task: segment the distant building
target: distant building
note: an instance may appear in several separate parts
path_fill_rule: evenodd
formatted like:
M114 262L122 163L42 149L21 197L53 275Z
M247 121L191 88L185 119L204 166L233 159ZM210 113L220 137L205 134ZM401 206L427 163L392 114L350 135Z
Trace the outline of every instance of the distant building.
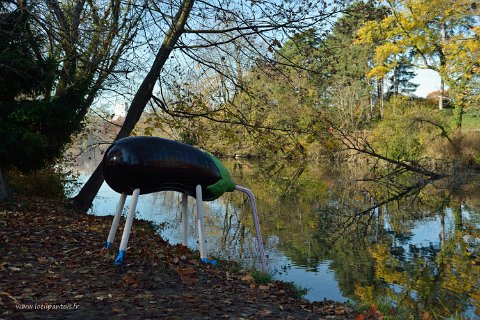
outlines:
M426 99L430 100L436 103L438 103L441 95L441 90L436 90L427 94ZM444 92L444 97L443 95L444 103L444 107L448 108L450 105L450 93L448 89L447 88Z

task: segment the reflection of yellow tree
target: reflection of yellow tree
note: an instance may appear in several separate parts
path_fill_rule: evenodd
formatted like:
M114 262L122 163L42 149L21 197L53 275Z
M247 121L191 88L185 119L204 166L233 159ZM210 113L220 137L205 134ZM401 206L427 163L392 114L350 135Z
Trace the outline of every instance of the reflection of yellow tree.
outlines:
M479 229L472 227L468 227L466 231L456 230L452 239L446 243L442 250L440 258L444 266L444 270L442 288L451 291L458 295L467 296L471 299L472 304L477 307L476 313L480 316L480 249L473 242L478 241Z
M376 302L380 299L407 308L416 313L425 312L438 316L448 316L457 315L466 309L468 300L479 309L480 307L480 264L479 249L474 245L474 241L478 241L474 234L478 235L478 230L470 226L467 233L458 228L451 237L447 239L436 258L431 260L415 258L411 260L398 258L392 255L388 244L378 244L371 248L370 252L375 261L375 275L378 280L384 281L388 284L380 291L373 291L371 286L363 286L357 285L355 293L362 302L370 304ZM464 239L474 239L470 241Z
M465 310L466 300L478 298L475 286L457 292L450 288L458 270L463 270L459 262L464 256L461 251L452 253L448 258L442 260L439 251L447 252L447 244L455 246L463 240L443 230L441 245L415 249L411 256L405 258L405 249L413 226L418 219L432 219L440 215L441 226L445 229L446 206L459 194L439 183L418 190L405 199L395 197L396 188L369 181L355 184L342 184L337 173L332 173L331 167L318 165L302 167L298 164L272 161L264 165L246 162L226 163L232 169L232 175L237 183L249 186L258 198L258 206L264 238L275 239L277 249L299 266L314 270L321 261L328 261L335 274L343 294L352 298L357 297L365 303L372 303L382 297L394 305L401 305L414 313L425 312L438 315L450 315ZM228 227L231 221L229 213L225 214L223 227L232 231L240 246L244 246L244 234L255 234L248 201L235 193L225 198L242 224ZM405 174L395 181L395 186L406 186L416 182L416 177ZM466 230L465 225L476 221L462 221L461 210L453 216L458 230ZM464 272L472 277L479 276L478 271L469 269ZM386 204L371 210L364 210L382 202ZM479 234L470 233L477 239ZM468 281L466 276L460 281ZM378 244L371 249L372 243ZM468 199L463 197L458 202ZM388 202L391 197L396 200Z

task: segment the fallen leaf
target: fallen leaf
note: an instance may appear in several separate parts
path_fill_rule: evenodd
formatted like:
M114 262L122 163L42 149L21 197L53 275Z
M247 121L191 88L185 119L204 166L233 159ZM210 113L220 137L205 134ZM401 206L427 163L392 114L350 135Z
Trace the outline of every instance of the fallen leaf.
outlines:
M134 285L138 284L138 280L132 276L131 276L127 274L128 275L126 275L122 278L122 282L126 285Z
M272 313L272 311L267 309L265 309L258 311L257 314L262 317L264 317Z
M197 273L196 272L196 270L192 267L188 267L186 268L177 268L176 270L177 274L179 274L181 276L189 275Z
M5 296L15 302L17 302L17 299L13 296L7 292L1 291L0 292L0 296Z
M202 300L200 297L192 296L190 297L185 297L185 301L189 303L193 303L198 302Z
M146 292L142 293L138 293L134 295L134 298L137 299L148 300L152 298L153 296L153 294L149 292Z
M112 312L117 313L122 313L124 312L124 308L122 308L118 306L114 306L112 309Z
M241 278L242 281L245 281L249 283L254 281L254 279L252 275L248 274L242 277Z
M38 257L37 260L39 263L44 264L48 263L48 259L47 259L44 257Z
M199 279L195 277L183 276L181 278L182 283L186 285L192 285L197 283Z
M346 313L345 307L341 306L337 306L335 309L335 314L341 315Z
M189 260L189 263L193 264L197 266L201 265L199 264L201 263L197 260Z
M177 268L176 271L179 276L180 276L182 283L188 285L192 285L198 282L198 277L196 277L196 270L192 267L188 267L186 268Z

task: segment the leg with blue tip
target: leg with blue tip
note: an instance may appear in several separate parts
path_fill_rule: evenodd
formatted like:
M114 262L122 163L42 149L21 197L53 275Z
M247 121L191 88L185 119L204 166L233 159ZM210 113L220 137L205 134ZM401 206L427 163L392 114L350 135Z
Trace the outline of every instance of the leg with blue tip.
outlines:
M119 201L117 205L116 210L112 224L106 243L106 248L109 249L114 240L116 232L117 231L121 215L126 199L126 193L122 193Z
M182 199L181 203L182 207L182 244L185 246L189 245L188 244L188 195L184 193L182 193Z
M134 218L136 206L138 201L138 198L140 193L140 189L135 189L133 193L127 218L122 237L118 255L115 261L115 265L123 265L124 261L125 252L127 247L129 237Z
M240 186L237 185L235 189L240 191L246 194L250 198L253 215L254 222L256 230L258 244L261 258L262 266L264 272L268 272L268 267L267 256L266 256L262 237L261 232L259 220L256 207L256 203L255 198L252 192L248 188Z
M202 196L202 189L201 185L197 185L196 187L196 191L197 213L197 224L199 240L199 245L200 257L202 261L206 260L206 249L204 219L204 212Z

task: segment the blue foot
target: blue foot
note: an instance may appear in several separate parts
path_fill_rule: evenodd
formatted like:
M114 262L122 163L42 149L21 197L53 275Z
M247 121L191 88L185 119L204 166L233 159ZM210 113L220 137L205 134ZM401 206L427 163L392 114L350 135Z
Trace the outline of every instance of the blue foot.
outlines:
M107 241L106 242L105 247L106 249L110 249L110 248L112 244L111 242Z
M217 264L217 260L210 260L206 258L202 258L201 261L204 263L215 265Z
M125 257L125 250L120 250L117 257L116 258L114 262L115 265L123 265L125 262L124 255Z

